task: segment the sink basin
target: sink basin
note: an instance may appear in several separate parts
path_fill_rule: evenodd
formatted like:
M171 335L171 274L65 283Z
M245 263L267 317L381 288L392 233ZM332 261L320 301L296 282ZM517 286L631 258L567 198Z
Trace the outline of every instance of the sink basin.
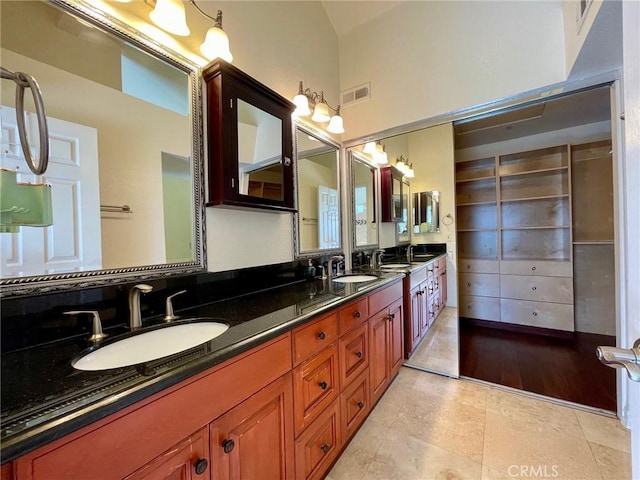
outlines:
M410 266L410 264L406 263L391 263L389 264L382 264L379 268L386 269L405 268L411 267Z
M376 280L379 278L372 275L346 275L339 277L333 279L334 282L346 283L350 283L365 282Z
M86 371L96 371L129 366L138 364L182 352L211 340L222 334L230 327L226 323L203 321L199 322L164 326L159 328L129 336L120 340L105 344L73 361L72 366L76 369Z

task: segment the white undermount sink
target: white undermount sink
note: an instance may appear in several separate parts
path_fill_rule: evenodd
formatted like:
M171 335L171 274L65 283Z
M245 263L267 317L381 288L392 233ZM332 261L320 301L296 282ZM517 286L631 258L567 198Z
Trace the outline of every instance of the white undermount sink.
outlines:
M345 276L334 278L333 279L334 282L346 283L350 283L365 282L376 280L379 278L372 275L345 275Z
M184 324L172 325L133 335L100 347L73 361L72 366L76 369L86 371L97 371L134 365L182 352L211 340L225 332L230 327L226 323L203 321Z

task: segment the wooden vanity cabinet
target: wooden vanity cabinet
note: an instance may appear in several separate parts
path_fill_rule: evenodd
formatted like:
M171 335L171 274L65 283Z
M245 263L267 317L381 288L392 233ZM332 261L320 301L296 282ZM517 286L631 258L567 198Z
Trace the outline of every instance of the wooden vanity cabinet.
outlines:
M294 467L293 423L291 413L293 408L292 375L288 373L225 414L210 425L211 453L215 479L252 479L265 478L277 480L293 479Z

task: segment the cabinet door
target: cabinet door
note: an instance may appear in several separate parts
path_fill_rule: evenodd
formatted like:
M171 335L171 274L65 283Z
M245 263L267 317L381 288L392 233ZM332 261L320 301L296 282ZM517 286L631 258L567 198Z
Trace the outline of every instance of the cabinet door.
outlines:
M389 383L389 358L388 343L390 323L388 319L388 310L384 309L370 318L370 332L369 336L370 340L370 378L372 405L375 404L385 390Z
M422 303L421 301L422 291L419 285L410 291L410 312L408 312L409 318L408 327L409 325L407 339L408 337L407 353L411 352L419 342L421 335L421 326L422 314L421 316L422 308L421 310Z
M427 332L429 327L430 312L429 307L429 299L433 290L433 280L430 276L425 283L421 284L421 290L419 302L420 314L420 334L422 338Z
M263 478L273 480L294 479L294 449L292 383L292 374L288 373L234 408L210 425L211 447L211 456L216 470L215 479L256 479Z
M369 337L368 324L365 323L360 327L348 333L341 338L339 344L340 374L340 384L343 389L356 377L367 368L369 357Z
M440 285L440 305L441 311L446 306L448 298L447 275L446 267L440 274L441 278Z
M209 438L207 429L203 428L167 451L124 479L127 480L206 480L211 479L211 470L209 454Z
M403 312L403 305L402 300L398 300L389 307L389 353L390 355L389 360L390 380L395 377L403 363L403 353L404 349L403 332L404 321Z

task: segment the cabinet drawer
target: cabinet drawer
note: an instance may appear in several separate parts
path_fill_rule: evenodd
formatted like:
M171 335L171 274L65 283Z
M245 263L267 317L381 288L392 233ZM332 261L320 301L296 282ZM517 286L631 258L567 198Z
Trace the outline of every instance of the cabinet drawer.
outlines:
M342 334L361 324L368 319L368 303L367 298L362 298L339 309L340 334Z
M495 297L500 297L500 275L494 274L465 273L461 273L459 277L460 279L460 295L469 295Z
M422 282L426 281L427 277L427 271L426 266L417 269L412 271L409 275L410 285L409 289L411 290L417 286Z
M339 390L338 363L338 355L337 344L334 343L323 350L294 369L294 410L295 430L297 435L330 403L338 396Z
M402 281L398 281L398 282L372 294L368 297L369 305L368 311L370 315L375 314L392 303L403 295L403 285Z
M530 300L544 302L567 303L573 303L573 279L566 277L523 276L518 275L510 275L506 276L501 276L500 287L501 297L505 298L523 300Z
M501 321L508 323L563 330L570 331L574 331L573 305L519 300L501 299Z
M306 325L296 328L293 332L293 360L295 366L307 358L338 339L338 324L337 313L333 312L332 313L313 321Z
M500 261L500 273L514 275L537 275L559 277L572 277L573 273L572 262L556 261Z
M369 372L366 368L341 394L341 399L342 443L346 443L357 430L369 413L371 408L369 396Z
M495 260L462 259L460 259L459 264L459 269L460 273L493 273L495 274L500 273L500 263Z
M335 401L332 405L327 408L296 441L295 448L295 479L300 480L312 480L321 479L338 454L341 447L341 428L339 414L339 402Z
M499 321L501 317L500 310L500 299L492 297L466 296L460 296L459 316L484 320Z
M347 385L367 367L369 359L368 344L368 323L365 323L355 330L348 333L341 338L339 342L340 374L340 383L343 388Z

